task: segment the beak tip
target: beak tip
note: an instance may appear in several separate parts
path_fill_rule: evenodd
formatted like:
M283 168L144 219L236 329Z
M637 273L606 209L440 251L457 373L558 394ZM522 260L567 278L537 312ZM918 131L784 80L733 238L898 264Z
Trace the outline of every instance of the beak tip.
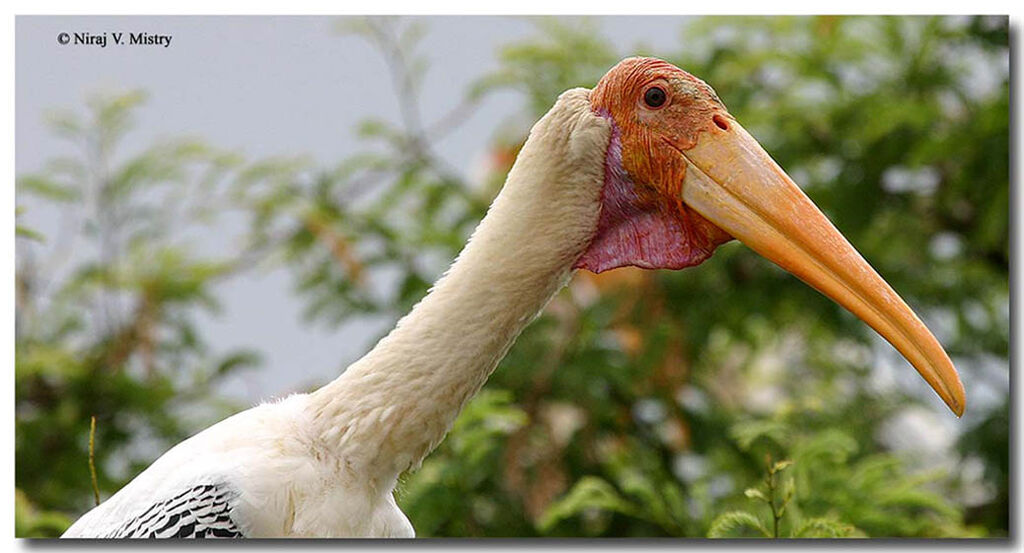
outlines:
M958 418L962 418L965 411L966 401L965 392L962 383L958 377L955 380L955 384L952 389L948 394L948 396L943 398L945 402L950 409Z
M965 411L966 403L962 389L961 390L954 399L951 409L958 418L962 418Z
M962 418L966 407L962 404L957 404L952 407L953 412L957 418Z

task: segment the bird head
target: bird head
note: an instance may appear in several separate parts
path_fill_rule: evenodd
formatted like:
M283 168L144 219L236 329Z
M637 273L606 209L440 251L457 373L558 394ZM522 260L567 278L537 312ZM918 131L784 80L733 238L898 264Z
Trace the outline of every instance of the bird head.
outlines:
M591 110L611 122L612 132L605 159L605 175L596 234L575 266L597 272L628 265L649 268L679 269L701 263L721 244L735 238L852 312L890 342L917 370L957 416L962 415L965 405L964 391L957 372L938 341L894 290L884 281L745 129L732 117L713 89L701 80L667 62L651 58L627 58L610 70L590 94Z

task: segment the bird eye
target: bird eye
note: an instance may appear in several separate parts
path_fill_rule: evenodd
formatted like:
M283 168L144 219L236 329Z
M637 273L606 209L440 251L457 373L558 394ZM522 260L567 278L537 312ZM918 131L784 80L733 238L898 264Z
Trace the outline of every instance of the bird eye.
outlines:
M661 106L665 103L667 96L665 92L662 88L656 86L648 89L644 95L644 101L647 106L653 108L657 108Z

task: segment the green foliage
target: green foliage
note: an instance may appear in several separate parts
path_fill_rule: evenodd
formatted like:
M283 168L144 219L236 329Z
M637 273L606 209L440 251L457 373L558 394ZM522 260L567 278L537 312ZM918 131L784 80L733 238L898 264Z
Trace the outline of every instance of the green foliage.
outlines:
M716 518L708 532L708 537L714 538L737 537L771 537L771 532L767 529L762 521L756 516L746 511L729 511ZM753 532L753 536L744 536L743 532Z
M666 535L687 536L686 502L682 487L661 475L653 475L624 463L612 476L614 484L596 476L586 476L577 481L566 495L550 504L538 521L538 529L547 535L577 535L577 531L594 536L605 534L616 521L610 516L623 517L642 524L638 530L631 531L630 535L641 536L651 531L648 527ZM580 526L569 533L566 529L575 527L574 522L578 522Z
M370 117L355 129L367 147L326 168L299 156L247 163L194 142L162 143L120 163L98 163L88 157L109 156L142 98L137 93L91 105L91 120L54 117L56 131L86 144L87 160L55 158L43 174L19 177L18 192L56 206L103 205L82 228L99 253L63 273L40 270L34 252L62 241L34 230L28 209L18 213L17 485L26 495L17 520L26 535L54 534L59 523L35 525L36 513L81 511L91 502L85 452L89 414L98 415L97 458L102 490L112 491L186 431L183 406L210 405L209 383L253 360L243 351L215 357L191 326L194 311L217 306L211 283L237 272L241 260L268 259L287 264L308 317L329 325L368 320L395 320L419 300L460 249L502 183L529 126L567 87L592 86L617 59L640 52L665 58L709 82L733 113L940 336L970 391L984 387L995 400L968 405L969 427L955 446L921 457L897 449L887 430L908 413L949 414L918 378L905 384L889 375L893 351L853 316L739 244L725 245L700 267L685 271L580 273L523 335L435 453L401 480L397 498L420 536L706 536L867 537L1003 536L1008 533L1009 145L1008 31L1006 18L888 17L706 18L682 26L677 51L615 50L592 20L536 19L536 34L501 48L497 70L480 78L447 113L424 115L418 108L419 87L429 67L417 40L430 30L423 21L386 18L347 20L338 30L367 38L381 52L400 103L398 124ZM471 181L441 161L430 146L460 124L488 95L505 89L524 94L527 108L492 138L487 177ZM201 259L186 241L169 241L167 227L194 228L212 220L219 206L240 211L249 221L245 252L236 259ZM39 302L39 274L68 274ZM136 327L144 312L162 332L147 334ZM103 316L114 297L135 309ZM765 466L766 455L793 464ZM116 248L102 247L113 226ZM97 181L95 167L115 167ZM172 219L164 205L183 205Z
M943 472L914 470L899 456L886 452L866 452L850 434L838 428L826 428L809 432L800 430L800 420L810 414L800 413L775 421L771 424L743 422L735 424L730 433L737 442L738 447L749 454L772 456L784 455L793 461L770 464L763 488L747 488L745 496L768 504L776 521L784 521L794 538L831 528L820 520L842 521L858 533L870 536L965 536L977 534L978 529L964 527L960 510L940 489L944 476ZM779 490L774 475L791 465L785 463L792 463L792 475ZM790 502L789 510L793 516L783 519Z
M195 312L217 308L211 286L233 270L233 261L198 257L194 243L174 230L199 227L215 213L218 183L239 161L192 139L155 144L125 157L118 149L131 128L132 114L145 97L140 93L92 99L85 116L65 112L52 116L54 130L82 151L81 157L54 158L40 174L23 176L18 182L19 200L60 213L61 227L51 235L19 229L15 360L17 528L18 536L50 536L59 534L71 520L62 513L78 513L94 504L89 462L90 417L97 416L95 459L99 489L107 495L121 487L160 452L234 409L210 393L219 379L256 361L252 352L212 352L195 330ZM22 209L23 217L35 213Z
M737 443L743 450L784 450L795 459L771 463L771 454L767 452L768 466L761 485L744 489L745 498L768 506L768 522L763 522L757 513L747 510L724 512L711 523L707 537L744 537L744 531L754 530L759 536L792 538L870 536L967 536L977 532L962 526L960 513L951 501L925 486L938 480L937 475L909 473L899 458L890 454L857 455L858 447L853 438L833 428L813 435L790 435L786 440L773 439L769 425L758 425L767 431L753 437L750 424L737 424L733 429L733 436L743 436ZM779 483L779 474L791 466L796 474Z
M588 515L601 512L617 513L629 516L637 516L641 511L638 505L622 497L614 486L600 478L591 476L585 476L576 482L572 489L562 498L552 504L546 511L538 523L539 530L546 532L554 528L557 523L576 515Z
M35 505L31 501L21 489L15 488L15 535L21 537L58 537L72 523L68 516L58 511L49 511L41 510Z
M810 518L804 520L800 524L793 532L791 537L796 538L833 538L850 537L853 533L853 528L835 520L824 518Z
M537 114L543 114L548 110L559 93L565 90L582 86L590 88L619 58L602 37L593 21L585 19L572 23L551 17L533 19L540 33L536 39L504 46L498 55L502 64L499 70L480 79L471 89L471 95L479 96L498 88L507 88L521 91L526 94L530 111Z

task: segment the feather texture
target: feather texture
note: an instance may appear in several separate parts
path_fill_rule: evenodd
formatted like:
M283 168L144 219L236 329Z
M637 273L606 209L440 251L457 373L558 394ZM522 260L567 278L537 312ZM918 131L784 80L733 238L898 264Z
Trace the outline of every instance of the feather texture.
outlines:
M171 498L153 504L140 515L129 520L104 538L238 538L243 537L240 530L230 517L232 494L225 487L211 484L193 487Z
M534 126L504 186L464 250L431 291L374 349L332 382L311 394L298 394L239 413L178 444L107 501L85 514L65 533L64 537L180 537L236 534L247 537L413 537L413 527L394 502L393 491L400 473L416 466L443 439L462 407L480 388L521 331L564 284L596 231L606 152L610 133L609 123L589 109L589 90L575 89L562 94L554 107Z

